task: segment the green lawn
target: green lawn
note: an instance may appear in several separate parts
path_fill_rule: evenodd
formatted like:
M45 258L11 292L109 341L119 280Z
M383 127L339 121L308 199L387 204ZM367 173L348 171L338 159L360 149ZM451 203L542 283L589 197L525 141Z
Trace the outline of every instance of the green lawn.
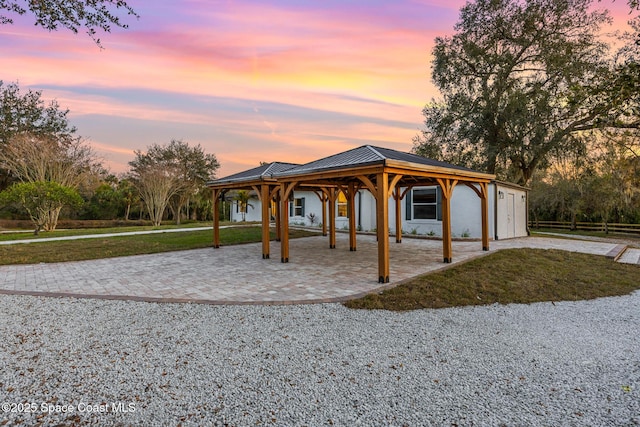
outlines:
M189 231L181 232L98 238L63 241L8 245L0 245L0 265L62 262L154 253L212 247L212 229L204 231ZM257 226L225 228L220 230L221 245L231 245L261 241L261 228ZM311 236L318 234L306 231L290 229L290 238ZM86 231L82 234L96 234L94 229ZM275 238L273 231L270 237Z
M110 227L108 228L92 228L60 229L49 232L41 231L37 236L31 231L24 230L20 231L6 231L0 234L0 241L19 240L35 240L44 238L72 236L92 234L99 234L118 233L140 231L146 231L168 229L185 228L212 227L212 222L198 222L179 225L163 225L159 227L147 226ZM220 225L230 225L231 223L227 222Z
M542 302L547 301L572 301L627 294L640 288L640 266L617 263L602 256L591 255L554 250L526 249L511 249L500 251L442 271L421 276L394 288L344 303L349 308L382 309L398 311L419 309L477 305Z
M535 228L531 228L531 236L554 237L553 235L543 234L541 233L549 233L562 234L568 236L576 236L577 239L581 236L597 237L615 240L622 240L631 242L635 242L631 244L636 247L640 247L640 235L631 233L606 233L599 231L577 230L542 228L537 229ZM561 238L566 238L564 237L557 236Z

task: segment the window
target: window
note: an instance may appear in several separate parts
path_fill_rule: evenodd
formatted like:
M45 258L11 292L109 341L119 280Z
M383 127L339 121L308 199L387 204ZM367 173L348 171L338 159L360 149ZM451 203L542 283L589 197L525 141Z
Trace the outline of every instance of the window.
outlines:
M412 212L412 219L440 219L439 193L437 188L417 188L412 190L411 201L411 210L407 212Z
M337 209L338 211L337 216L340 217L347 217L348 215L347 200L343 192L340 191L338 195L337 204Z
M290 216L303 217L305 214L305 198L294 198L292 202L290 204Z

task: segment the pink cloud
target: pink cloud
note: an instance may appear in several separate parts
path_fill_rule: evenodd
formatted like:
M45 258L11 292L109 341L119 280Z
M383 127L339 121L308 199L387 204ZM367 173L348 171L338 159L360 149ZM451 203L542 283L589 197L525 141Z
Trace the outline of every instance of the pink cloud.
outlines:
M100 51L87 36L61 32L50 33L24 24L4 28L0 46L3 74L0 78L36 88L46 86L61 88L44 91L44 97L56 97L62 106L71 108L71 117L85 124L93 115L139 127L123 129L113 126L106 132L99 125L78 132L90 134L91 139L119 169L126 169L126 154L154 142L167 142L173 137L184 137L216 154L224 165L221 174L233 173L262 161L278 160L302 162L366 143L411 149L411 140L422 124L421 108L437 93L430 81L430 56L435 36L451 33L463 1L421 0L381 3L370 7L354 6L347 2L333 9L321 2L288 6L240 1L193 1L183 2L147 2L140 5L141 21L132 22L129 30L116 30L102 39L107 49ZM215 108L198 110L186 104L160 103L146 97L155 94L178 94L198 105L203 99L216 104ZM614 7L616 19L626 20L626 2L598 3L602 7ZM96 93L85 89L107 88L122 94L128 90L136 94L126 98ZM233 99L247 108L227 108ZM163 124L162 133L154 129L153 123Z

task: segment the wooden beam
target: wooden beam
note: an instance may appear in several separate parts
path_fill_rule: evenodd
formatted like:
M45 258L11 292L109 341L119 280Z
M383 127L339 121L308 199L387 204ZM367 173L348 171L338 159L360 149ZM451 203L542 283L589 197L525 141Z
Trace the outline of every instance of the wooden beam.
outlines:
M389 185L388 191L389 193L393 193L396 187L396 186L403 177L403 175L395 175L392 179Z
M334 170L302 173L298 175L292 175L282 176L277 179L281 182L286 181L295 181L301 184L307 184L313 182L318 182L326 180L330 182L336 183L336 180L342 178L348 180L358 175L375 175L382 172L385 168L383 164L374 165L362 166L357 166Z
M261 189L264 184L261 184L259 188L257 185L252 185L251 188L257 195L259 201L261 201L263 200L262 196L263 196Z
M270 193L268 184L263 184L260 189L261 208L262 232L262 259L269 259L270 253L269 255L270 247L269 248L270 241L270 218L269 211L270 199L269 195Z
M476 187L474 183L466 182L463 184L470 188L476 193L478 197L482 198L483 197L482 194L483 189L482 188L482 183L480 183L480 188Z
M350 246L350 251L356 251L356 224L355 201L355 194L356 192L354 182L350 182L348 186L347 195L348 202L349 224Z
M377 197L377 192L376 187L368 177L363 175L357 175L356 178L358 179L364 184L374 197Z
M220 247L220 215L219 211L220 201L220 195L224 192L221 190L214 189L212 193L213 201L213 247L217 249Z
M273 185L273 187L270 191L270 196L269 194L270 199L275 199L280 192L280 189L278 185Z
M385 163L386 164L385 171L389 173L398 173L416 175L418 173L430 174L432 176L439 174L443 177L454 177L457 179L489 182L490 180L495 179L495 175L480 172L457 169L439 166L433 166L399 160L387 159Z
M388 174L383 172L378 174L376 178L377 189L376 206L377 221L376 222L378 242L378 283L389 283L389 241L388 218L388 201L389 197L388 190L389 185Z

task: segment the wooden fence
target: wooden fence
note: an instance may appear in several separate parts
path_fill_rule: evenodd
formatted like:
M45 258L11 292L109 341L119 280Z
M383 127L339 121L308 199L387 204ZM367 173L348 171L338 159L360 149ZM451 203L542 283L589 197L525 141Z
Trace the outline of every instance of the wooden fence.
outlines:
M596 231L608 233L610 232L621 233L627 233L640 234L640 224L601 223L585 222L577 222L573 225L571 222L549 221L529 221L529 228L539 228L562 229L569 230L573 229L577 230Z

